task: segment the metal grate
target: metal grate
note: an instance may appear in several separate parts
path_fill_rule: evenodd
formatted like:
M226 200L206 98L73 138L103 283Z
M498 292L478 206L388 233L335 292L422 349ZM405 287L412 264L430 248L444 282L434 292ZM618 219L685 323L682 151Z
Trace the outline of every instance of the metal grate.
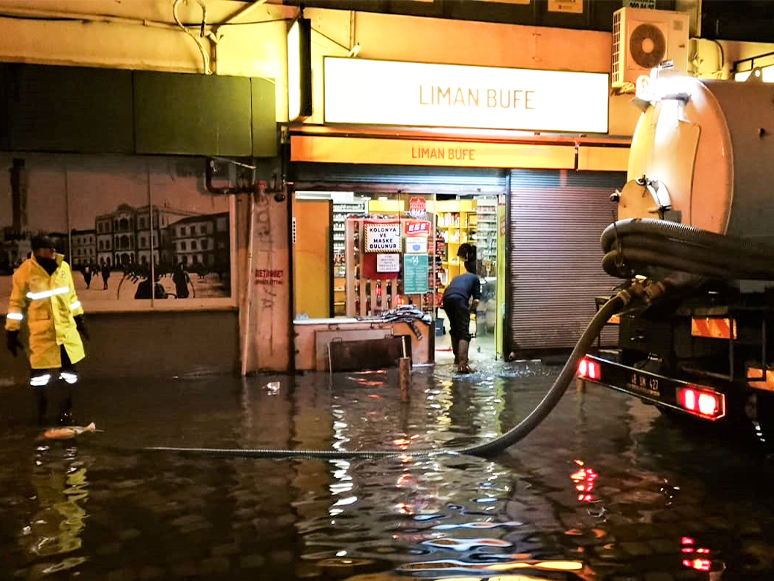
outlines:
M621 59L621 14L617 11L613 16L613 27L612 38L613 42L612 47L612 80L613 86L623 82L623 76L622 72L623 68L620 63Z
M609 294L620 281L607 275L601 267L602 252L599 243L600 234L614 219L614 206L609 200L610 193L625 184L625 174L600 172L526 172L522 170L512 174L510 201L510 243L509 266L512 350L542 350L572 347L596 312L595 297ZM603 335L604 344L615 344L615 328Z

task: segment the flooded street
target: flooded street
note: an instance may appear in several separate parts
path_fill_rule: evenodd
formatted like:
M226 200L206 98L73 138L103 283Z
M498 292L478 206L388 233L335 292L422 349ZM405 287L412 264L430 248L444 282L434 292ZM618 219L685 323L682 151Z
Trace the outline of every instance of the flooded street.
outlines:
M142 451L145 446L383 450L405 451L459 447L489 440L506 431L534 408L560 369L535 363L511 363L466 377L454 377L449 364L415 371L411 402L399 402L398 371L253 377L243 382L230 376L138 381L118 378L109 382L83 381L74 407L80 424L94 421L104 431L67 441L41 441L32 423L33 401L26 388L3 387L0 396L0 579L144 580L149 579L444 579L598 579L658 581L676 579L771 579L774 574L774 467L761 443L742 431L686 429L632 398L595 386L579 394L573 384L556 410L525 440L491 460L455 455L340 460L215 458Z

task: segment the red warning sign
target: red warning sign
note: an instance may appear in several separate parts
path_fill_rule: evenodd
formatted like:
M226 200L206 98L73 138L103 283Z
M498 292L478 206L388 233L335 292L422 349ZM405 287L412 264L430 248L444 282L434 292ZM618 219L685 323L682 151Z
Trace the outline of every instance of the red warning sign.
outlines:
M423 220L409 220L404 223L404 234L408 236L427 236L430 234L431 226L431 222Z

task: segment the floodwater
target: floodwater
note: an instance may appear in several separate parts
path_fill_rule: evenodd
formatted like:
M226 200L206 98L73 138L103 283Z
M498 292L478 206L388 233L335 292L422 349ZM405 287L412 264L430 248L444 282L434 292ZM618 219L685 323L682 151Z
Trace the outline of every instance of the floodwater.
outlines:
M536 363L499 364L469 377L453 377L450 364L415 371L411 402L400 403L397 372L259 376L244 381L228 377L96 381L82 380L76 402L76 417L105 431L68 441L41 441L32 422L32 395L24 388L0 388L0 579L160 580L353 579L368 581L407 579L575 580L774 579L774 472L764 445L740 431L687 429L631 398L595 386L579 393L573 385L548 419L525 440L491 460L453 455L340 460L215 458L140 451L144 446L386 450L452 449L490 439L506 431L536 405L559 370Z

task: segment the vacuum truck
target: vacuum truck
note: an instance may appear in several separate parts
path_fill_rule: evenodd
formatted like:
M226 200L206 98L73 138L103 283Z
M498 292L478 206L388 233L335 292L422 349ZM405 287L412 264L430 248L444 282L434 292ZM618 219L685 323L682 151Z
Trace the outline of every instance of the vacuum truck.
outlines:
M671 415L689 415L709 422L748 417L763 435L774 428L774 85L760 82L760 71L753 71L748 81L704 80L655 70L639 87L633 103L643 110L633 137L625 187L611 194L611 202L617 205L617 220L602 235L604 269L627 285L633 282L640 299L608 321L618 326L618 345L613 349L598 348L579 362L578 375L580 382L593 382L633 395Z

